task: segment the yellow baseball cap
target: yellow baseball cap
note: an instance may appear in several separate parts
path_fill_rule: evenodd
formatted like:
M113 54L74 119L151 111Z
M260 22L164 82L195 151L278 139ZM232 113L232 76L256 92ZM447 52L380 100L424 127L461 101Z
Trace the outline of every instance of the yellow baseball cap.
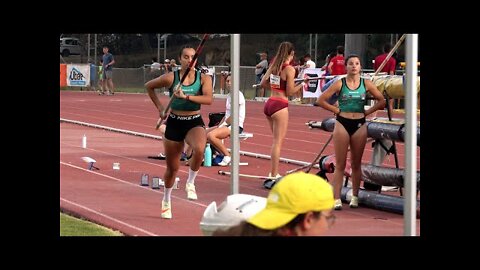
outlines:
M265 230L275 229L283 226L287 224L299 214L305 213L311 211L320 211L334 208L334 200L332 186L322 178L316 175L302 172L286 175L273 187L268 196L266 207L262 210L247 220L247 222Z

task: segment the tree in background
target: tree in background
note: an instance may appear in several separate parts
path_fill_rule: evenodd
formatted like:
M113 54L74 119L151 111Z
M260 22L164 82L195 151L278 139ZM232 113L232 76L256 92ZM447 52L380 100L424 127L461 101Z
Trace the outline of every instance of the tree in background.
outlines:
M116 56L116 67L140 67L150 62L151 57L157 55L157 33L141 33L133 34L121 33L119 34L97 34L97 58L101 56L102 46L107 45ZM258 52L265 51L272 57L280 42L289 41L295 44L296 55L315 54L309 51L310 34L265 34L242 34L240 39L241 45L240 51L241 55L241 66L254 66L258 61ZM209 39L205 44L204 51L198 60L208 65L225 65L229 58L230 50L230 36L219 35L219 37ZM339 45L345 45L345 33L337 34L317 34L317 65L323 65L324 58ZM177 59L179 49L187 44L197 47L199 34L173 34L168 37L166 59ZM364 68L373 68L371 60L381 52L383 44L391 40L392 34L367 34L366 53L366 62ZM81 62L88 62L87 55L88 34L63 33L62 37L77 37L84 46L84 53L81 57ZM404 57L404 49L402 45L397 51L399 63ZM90 54L92 59L94 52L94 34L91 34L90 42L91 50ZM174 37L178 35L178 40Z

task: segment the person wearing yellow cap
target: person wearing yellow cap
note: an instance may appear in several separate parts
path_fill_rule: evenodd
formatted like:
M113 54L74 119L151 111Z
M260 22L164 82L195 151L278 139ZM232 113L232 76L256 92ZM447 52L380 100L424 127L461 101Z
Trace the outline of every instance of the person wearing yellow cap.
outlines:
M212 236L317 236L324 235L327 230L333 225L335 218L332 212L334 206L334 202L332 186L319 176L302 172L297 172L281 178L268 194L266 207L262 210L246 220L225 230L220 229L214 232Z

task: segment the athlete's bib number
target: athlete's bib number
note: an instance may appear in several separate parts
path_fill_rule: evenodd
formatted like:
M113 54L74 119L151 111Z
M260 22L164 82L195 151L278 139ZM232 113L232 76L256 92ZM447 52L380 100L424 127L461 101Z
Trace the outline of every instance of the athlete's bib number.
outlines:
M280 77L281 76L277 75L270 74L270 84L272 88L280 88Z

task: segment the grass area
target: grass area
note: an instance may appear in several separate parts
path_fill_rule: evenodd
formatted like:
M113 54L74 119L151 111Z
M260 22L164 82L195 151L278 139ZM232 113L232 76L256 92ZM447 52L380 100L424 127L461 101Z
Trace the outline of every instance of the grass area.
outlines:
M121 232L111 230L107 228L101 226L85 220L76 218L65 214L60 212L60 236L122 236Z

